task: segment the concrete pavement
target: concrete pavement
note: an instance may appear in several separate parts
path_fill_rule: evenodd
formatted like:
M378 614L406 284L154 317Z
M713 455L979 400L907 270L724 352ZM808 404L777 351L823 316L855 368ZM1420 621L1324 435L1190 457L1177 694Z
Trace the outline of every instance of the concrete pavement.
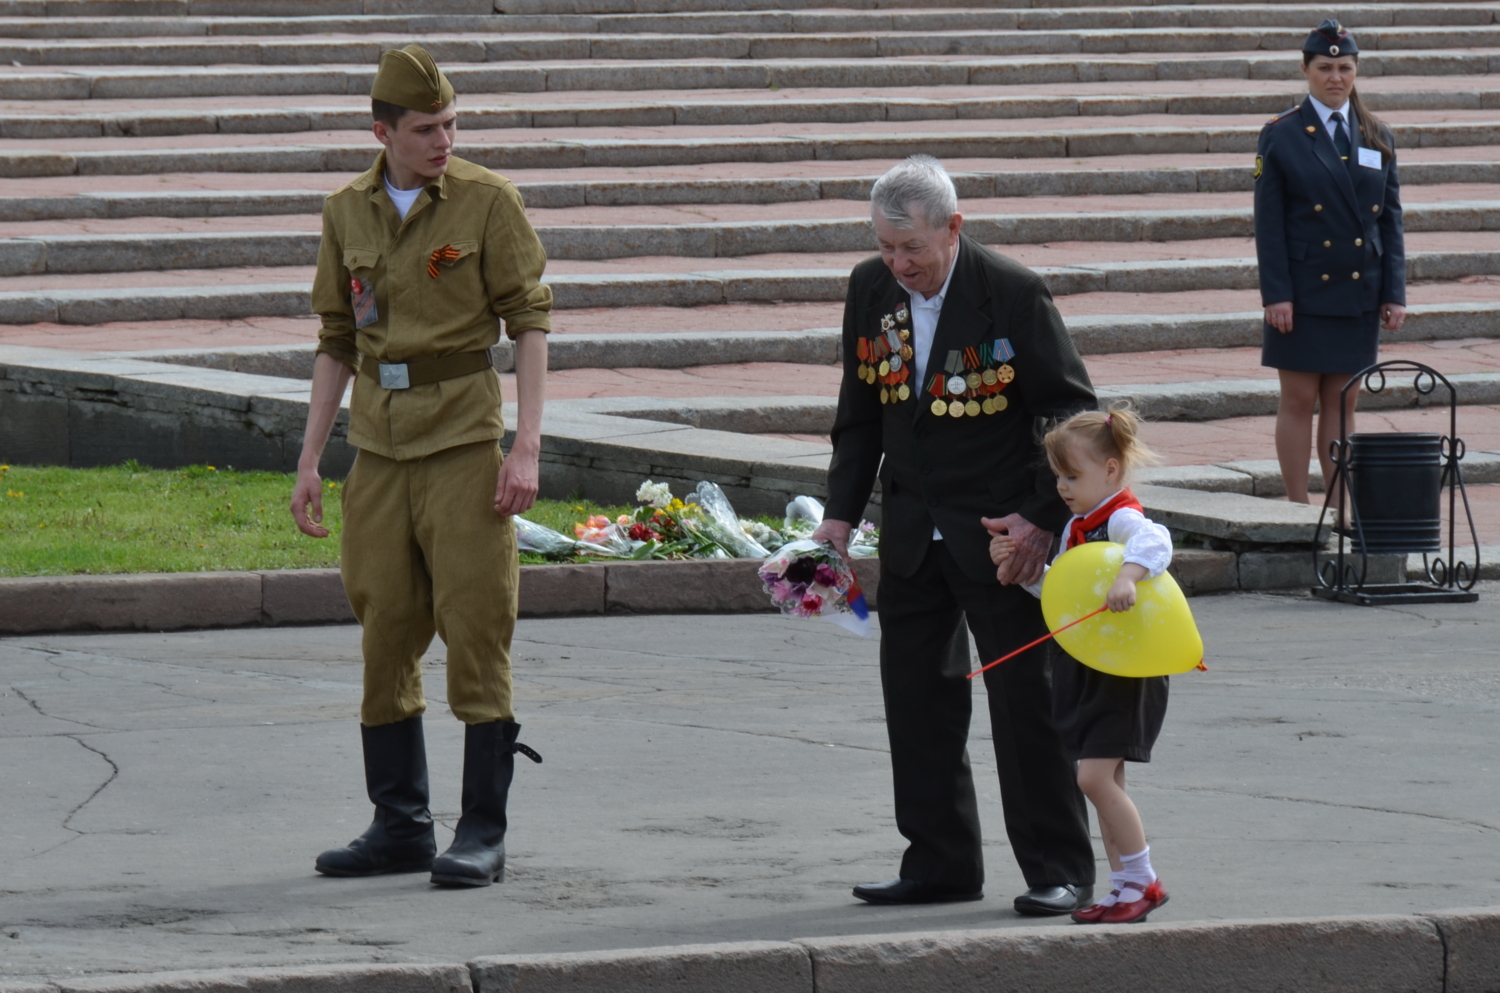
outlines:
M873 908L856 904L848 886L893 875L902 843L892 824L874 646L829 626L764 616L658 617L522 621L515 657L522 739L545 753L545 765L520 764L512 803L511 872L503 886L474 892L434 891L421 876L329 881L311 873L316 851L356 835L369 817L359 773L357 629L345 627L19 638L0 641L0 796L0 980L175 969L335 963L461 961L478 955L1021 925L1008 900L1022 885L1004 840L985 719L976 713L973 754L987 835L988 899L951 907ZM1174 679L1172 710L1153 765L1130 769L1158 864L1175 897L1152 921L1391 914L1499 904L1500 768L1493 750L1500 680L1494 661L1496 584L1485 584L1479 604L1366 610L1296 598L1242 594L1193 600L1211 670ZM444 843L457 811L461 730L443 709L442 646L426 660L435 809Z

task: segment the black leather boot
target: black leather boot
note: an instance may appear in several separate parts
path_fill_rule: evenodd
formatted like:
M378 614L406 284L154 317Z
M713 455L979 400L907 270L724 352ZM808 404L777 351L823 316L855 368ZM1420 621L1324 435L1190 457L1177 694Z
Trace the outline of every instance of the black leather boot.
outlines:
M368 795L376 810L371 824L363 834L348 845L323 852L316 860L315 869L325 875L345 877L428 871L437 852L434 829L429 809L429 780L421 715L396 723L374 727L361 726L361 730Z
M516 741L521 726L511 720L466 726L461 815L451 847L433 863L431 881L436 884L456 886L487 886L502 879L505 859L504 838L507 826L506 804L514 770L514 754L520 752L539 764L543 760L537 752Z

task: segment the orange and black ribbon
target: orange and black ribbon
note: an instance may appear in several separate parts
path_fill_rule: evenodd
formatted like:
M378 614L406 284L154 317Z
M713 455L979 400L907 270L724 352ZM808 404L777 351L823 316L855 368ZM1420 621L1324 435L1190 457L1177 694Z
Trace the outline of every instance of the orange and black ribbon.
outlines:
M459 257L459 251L450 244L432 252L427 265L427 271L430 278L437 279L439 274L438 263L450 263Z

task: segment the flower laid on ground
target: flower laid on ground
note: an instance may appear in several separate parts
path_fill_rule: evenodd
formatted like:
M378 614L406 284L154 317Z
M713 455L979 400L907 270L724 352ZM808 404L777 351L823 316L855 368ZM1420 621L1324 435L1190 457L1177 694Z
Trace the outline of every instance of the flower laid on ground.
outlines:
M674 500L668 483L657 483L647 479L638 489L635 496L636 500L644 506L661 509L668 507Z
M804 539L785 544L760 566L759 575L768 594L785 617L822 617L863 636L870 635L869 612L861 589L852 569L829 544Z
M779 531L764 522L740 518L721 486L704 480L683 500L672 495L669 483L646 480L635 493L640 505L630 514L620 515L612 522L606 515L593 515L575 524L572 537L519 517L515 518L519 549L560 560L585 556L634 559L765 558L794 536L806 538L822 519L822 504L812 497L799 497L788 506L786 529ZM867 521L851 539L851 555L873 554L878 535Z

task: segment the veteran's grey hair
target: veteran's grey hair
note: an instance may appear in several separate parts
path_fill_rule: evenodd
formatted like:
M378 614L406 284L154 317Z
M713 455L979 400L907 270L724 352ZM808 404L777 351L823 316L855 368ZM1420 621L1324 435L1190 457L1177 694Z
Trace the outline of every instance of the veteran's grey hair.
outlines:
M914 217L920 217L931 228L943 227L958 210L958 197L952 179L938 160L929 155L913 155L902 161L877 180L871 191L872 212L882 215L895 227L905 229L915 227Z

